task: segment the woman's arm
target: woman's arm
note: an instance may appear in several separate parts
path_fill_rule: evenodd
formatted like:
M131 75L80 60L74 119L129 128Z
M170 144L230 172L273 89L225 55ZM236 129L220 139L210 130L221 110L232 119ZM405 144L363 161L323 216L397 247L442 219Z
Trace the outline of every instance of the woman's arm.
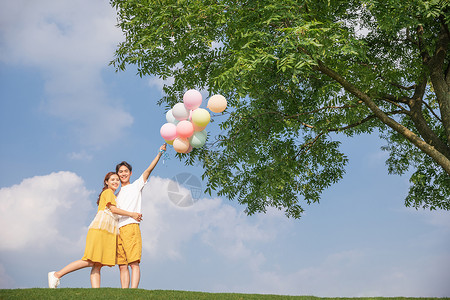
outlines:
M108 208L110 209L112 213L124 216L127 216L132 218L139 222L142 220L142 215L141 213L133 212L126 211L116 207L115 205L107 204Z

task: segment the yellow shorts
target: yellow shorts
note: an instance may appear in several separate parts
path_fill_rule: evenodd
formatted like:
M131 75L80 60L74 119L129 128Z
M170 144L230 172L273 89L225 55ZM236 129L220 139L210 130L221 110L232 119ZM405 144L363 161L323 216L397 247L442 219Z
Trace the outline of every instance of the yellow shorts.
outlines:
M139 224L133 223L119 228L119 234L117 244L117 248L116 261L118 265L122 265L129 264L135 262L140 262L142 253L142 241L140 229Z

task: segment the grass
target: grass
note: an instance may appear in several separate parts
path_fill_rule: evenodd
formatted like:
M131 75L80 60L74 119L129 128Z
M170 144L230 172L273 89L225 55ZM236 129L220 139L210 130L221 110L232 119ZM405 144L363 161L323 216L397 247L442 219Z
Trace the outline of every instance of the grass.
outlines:
M372 297L350 298L326 298L310 296L289 296L271 295L249 294L227 293L210 293L198 292L159 290L129 289L126 290L115 288L87 289L83 288L68 288L52 289L34 288L32 289L0 289L0 300L27 299L83 299L89 300L90 299L143 299L166 300L260 300L285 300L312 300L353 299L369 300L388 299L394 300L415 299L450 299L450 298L430 298L386 297Z

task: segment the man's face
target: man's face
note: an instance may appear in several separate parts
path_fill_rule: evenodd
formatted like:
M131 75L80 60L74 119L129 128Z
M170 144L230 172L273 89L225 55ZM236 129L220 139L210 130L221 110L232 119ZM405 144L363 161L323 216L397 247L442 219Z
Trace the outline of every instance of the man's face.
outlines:
M122 184L130 183L129 182L129 181L131 174L130 170L125 166L121 166L118 171L118 175Z

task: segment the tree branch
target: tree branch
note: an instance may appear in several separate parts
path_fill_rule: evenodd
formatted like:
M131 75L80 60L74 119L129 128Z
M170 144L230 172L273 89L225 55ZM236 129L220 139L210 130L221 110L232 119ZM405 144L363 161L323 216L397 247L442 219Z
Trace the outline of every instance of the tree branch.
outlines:
M295 157L296 158L300 155L302 151L306 148L305 153L310 150L313 146L321 136L327 133L332 132L340 132L351 128L356 127L373 119L378 118L374 115L371 115L359 121L340 128L336 128L326 129L319 133L313 140L309 142L304 144L297 153ZM315 127L311 125L301 122L302 125L309 128L314 129ZM386 113L390 115L402 113L401 111L394 111L392 112L391 112Z
M391 95L387 94L379 97L381 101L382 100L389 101L389 102L398 106L398 103L402 103L407 104L410 100L410 98L408 97L398 97ZM401 107L400 105L399 107Z
M413 132L406 127L400 124L391 118L378 107L369 96L361 91L336 72L327 67L322 61L318 60L318 64L316 68L318 71L330 77L340 84L346 91L363 101L374 114L378 118L384 123L402 135L413 144L427 154L441 166L450 175L450 158L446 156L435 148L424 141Z
M408 104L411 110L409 115L419 133L424 140L429 144L434 147L440 152L446 156L450 158L450 150L447 145L443 142L429 126L423 114L422 104L424 103L423 100L427 84L427 75L423 74L421 82L418 83L413 96L410 100Z
M399 89L406 90L413 90L416 86L415 84L411 86L407 87L397 83L393 82L387 82L391 85ZM386 81L386 79L381 75L378 76L384 81Z
M310 111L292 115L288 116L284 116L285 119L294 118L296 118L302 115L306 115L315 113L319 112L323 110L330 109L343 109L356 107L358 105L364 103L361 101L357 101L357 104L352 105L334 106L327 106L323 107Z
M365 118L359 121L340 128L332 128L325 130L328 132L340 132L351 128L356 127L366 122L375 118L378 118L374 115L370 115ZM399 110L399 111L386 112L387 115L404 114L404 112L403 110Z
M325 132L321 132L311 141L302 145L300 148L300 149L295 156L295 159L297 159L297 158L302 152L307 153L313 146L318 140L321 136L325 134Z
M426 107L430 112L438 121L442 122L442 120L434 111L429 105L427 102L423 101L423 102Z
M420 53L420 54L424 63L426 64L430 60L430 56L428 52L427 52L425 48L423 39L422 37L424 30L422 25L418 25L416 32L417 32L418 40L418 45Z

